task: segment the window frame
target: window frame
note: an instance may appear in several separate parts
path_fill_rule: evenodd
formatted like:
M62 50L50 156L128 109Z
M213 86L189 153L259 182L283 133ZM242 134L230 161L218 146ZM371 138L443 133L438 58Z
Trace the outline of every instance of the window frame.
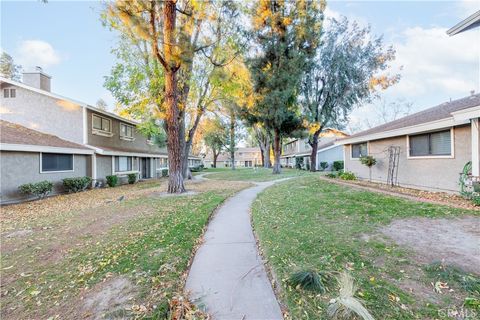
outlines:
M455 135L453 126L449 129L443 130L438 130L426 132L415 134L406 135L407 153L407 159L411 160L420 159L451 159L455 158L455 147L454 149L455 143L454 139ZM445 131L450 131L450 155L432 155L416 156L412 156L410 152L410 136L429 135L434 133L443 132L447 132Z
M366 142L356 143L352 143L350 146L350 160L357 160L359 161L361 157L353 157L353 146L356 145L366 144L367 152L367 157L370 153L370 142L368 141Z
M92 126L92 134L93 134L104 136L111 137L113 136L112 125L113 123L111 119L101 116L95 113L92 113L92 120L91 118ZM109 126L110 130L108 131L102 129L98 129L94 127L94 117L97 117L101 119L101 123L103 128L103 120L105 120L109 121Z
M10 88L4 88L3 91L3 98L8 99L6 98L10 98Z
M121 156L113 156L112 170L114 174L118 174L122 175L125 174L134 173L138 172L138 170L134 170L134 162L136 157L132 156L123 156L119 155ZM127 170L125 171L117 171L116 164L116 159L122 157L129 158L131 159L130 166L131 167L129 171L128 168L128 159L127 162Z
M135 140L134 135L134 126L121 122L120 121L119 132L120 139L129 141L133 141ZM131 136L129 136L123 135L122 128L124 127L128 129L129 127L131 130Z
M9 90L10 98L16 98L16 89L14 88L10 88Z
M58 173L75 172L75 154L65 153L45 152L40 152L39 163L40 164L39 171L42 174L54 173ZM44 171L43 168L43 154L58 154L71 155L72 157L72 168L71 170L67 170L49 171Z

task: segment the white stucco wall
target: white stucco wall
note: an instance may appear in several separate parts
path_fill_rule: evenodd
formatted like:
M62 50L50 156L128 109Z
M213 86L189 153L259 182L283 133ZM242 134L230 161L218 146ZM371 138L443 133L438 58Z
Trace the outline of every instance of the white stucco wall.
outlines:
M41 132L55 135L63 139L78 143L83 143L83 108L70 102L53 98L22 88L3 83L1 88L0 101L0 113L1 119L9 122L16 123ZM3 88L16 88L16 98L3 98Z

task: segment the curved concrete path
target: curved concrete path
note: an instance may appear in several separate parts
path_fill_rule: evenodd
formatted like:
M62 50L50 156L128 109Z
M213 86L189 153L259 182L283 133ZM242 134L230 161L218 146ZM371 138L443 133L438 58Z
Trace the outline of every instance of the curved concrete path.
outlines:
M204 237L204 242L197 251L186 282L186 289L194 303L212 316L216 320L224 319L229 320L251 320L255 319L268 320L283 319L282 313L270 283L262 260L258 252L250 221L250 207L258 193L277 182L285 179L275 181L258 183L253 187L243 190L228 200L220 208L210 223Z

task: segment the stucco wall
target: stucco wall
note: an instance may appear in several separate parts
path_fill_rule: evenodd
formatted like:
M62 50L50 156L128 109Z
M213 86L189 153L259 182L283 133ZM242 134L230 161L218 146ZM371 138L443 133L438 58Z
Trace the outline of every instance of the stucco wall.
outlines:
M159 148L158 146L152 145L147 144L147 138L141 134L134 129L133 138L134 136L134 141L129 141L120 139L120 121L116 119L106 116L102 114L97 114L103 117L107 118L111 120L112 130L113 136L109 137L98 135L92 133L92 114L96 114L89 109L87 112L88 140L88 144L91 145L101 147L103 146L109 148L128 149L129 152L151 152L166 153L166 148Z
M2 93L0 96L0 112L2 120L13 122L38 131L54 135L67 140L78 143L83 143L83 109L82 107L63 100L58 100L29 90L3 83L1 87ZM3 88L16 88L16 98L3 98Z
M340 145L324 151L317 152L317 169L320 169L320 162L328 162L328 166L325 170L332 170L333 162L336 161L342 161L343 159L343 146L340 146Z
M40 153L15 152L5 151L0 151L0 171L1 179L0 183L1 197L0 203L5 203L19 201L27 198L18 192L18 186L27 183L37 182L45 180L54 182L54 193L59 193L63 192L62 179L66 178L75 177L89 176L90 161L90 156L86 155L74 155L74 172L44 173L40 173Z
M101 181L105 183L105 177L109 175L112 175L112 156L104 156L96 154L96 175L97 181Z
M377 164L372 167L372 180L386 183L388 174L388 154L387 150L389 146L400 146L400 154L398 168L398 183L403 186L436 191L458 192L459 188L458 184L459 174L467 162L471 160L471 137L470 126L454 127L454 158L427 158L407 159L407 136L395 137L395 138L372 141L368 143L369 154L377 159ZM353 172L361 179L369 179L369 171L367 167L361 164L358 159L351 159L351 145L346 145L344 149L345 155L345 169Z

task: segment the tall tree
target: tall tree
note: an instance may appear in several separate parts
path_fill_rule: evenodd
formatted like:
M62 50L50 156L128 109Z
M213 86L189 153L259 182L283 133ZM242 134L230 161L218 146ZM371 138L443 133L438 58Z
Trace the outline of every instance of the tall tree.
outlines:
M101 110L106 111L107 105L107 103L101 98L99 99L98 99L96 103L96 107Z
M310 159L312 163L310 171L316 171L316 159L319 137L324 129L328 127L338 127L344 125L352 109L362 103L371 101L378 90L385 89L399 80L398 75L388 76L389 62L395 58L395 52L392 47L385 48L381 37L376 37L370 33L370 28L361 28L354 22L350 24L344 16L339 20L331 19L325 31L321 36L321 44L318 48L316 55L309 62L309 67L302 80L301 93L299 101L302 107L302 114L304 118L304 125L308 129L309 137L308 142L312 148Z
M106 86L123 101L134 100L134 105L126 104L128 110L135 114L153 114L158 118L167 119L167 108L157 108L167 105L166 80L170 69L179 68L175 72L177 114L182 176L186 177L188 170L187 160L198 124L208 105L211 101L212 89L208 82L215 68L222 67L230 61L240 45L231 39L238 33L237 5L232 1L206 1L188 0L178 1L170 0L168 1L132 1L127 3L133 13L138 13L133 17L128 11L126 23L122 23L124 12L114 13L110 10L104 21L115 29L120 29L123 41L114 52L119 60L112 70L112 75L106 80ZM171 46L174 50L171 56L175 64L164 65L159 56L165 60L165 22L164 10L155 15L160 8L165 8L166 4L174 4L176 12L174 39L178 42ZM159 9L153 11L158 23L152 24L148 21L151 16L151 6ZM203 76L203 86L197 86L195 81ZM157 37L153 37L151 31L155 27ZM163 44L163 48L159 47L155 51L155 45ZM139 25L146 25L147 29L136 27ZM165 121L167 131L168 123Z
M186 103L189 93L193 61L196 54L204 51L213 45L213 39L208 36L201 37L201 32L204 21L214 21L218 16L209 14L214 2L189 0L179 1L175 0L157 1L125 1L119 0L109 5L105 19L107 24L120 31L121 35L126 38L141 52L145 62L143 67L149 68L135 74L139 77L132 79L135 81L147 76L149 81L147 83L148 93L145 106L149 106L153 102L155 110L150 112L162 118L167 136L167 146L169 158L169 175L168 192L175 193L184 192L183 162L188 156L185 152L185 128L184 124Z
M318 43L325 3L321 1L267 0L261 0L256 4L253 16L253 37L259 50L258 54L249 61L257 100L254 107L250 111L265 128L272 131L273 135L274 162L273 173L277 174L281 172L280 161L282 136L286 136L300 127L302 123L298 115L297 99L300 82L306 67L309 57L314 54Z
M7 53L3 51L2 52L0 59L0 74L1 76L12 80L19 81L20 81L20 74L21 66L14 63L14 61L12 57Z

